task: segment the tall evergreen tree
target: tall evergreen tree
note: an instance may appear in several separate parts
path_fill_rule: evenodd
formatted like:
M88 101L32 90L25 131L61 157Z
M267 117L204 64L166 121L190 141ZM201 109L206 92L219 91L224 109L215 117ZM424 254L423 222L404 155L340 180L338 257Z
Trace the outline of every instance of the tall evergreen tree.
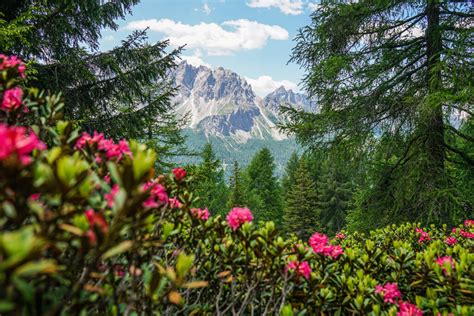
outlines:
M317 194L315 182L312 180L304 158L299 161L299 165L294 174L294 180L290 185L285 201L284 217L283 221L284 225L284 230L288 233L293 233L299 237L305 239L315 232L320 230L320 213L317 207Z
M300 164L300 158L299 158L297 153L293 152L288 161L286 166L285 167L285 174L283 175L281 183L283 195L285 199L289 192L290 188L295 181L295 174Z
M220 161L216 156L210 143L207 143L202 150L201 155L202 162L194 168L192 169L191 173L194 178L194 181L192 185L192 191L200 198L196 205L198 207L208 207L213 214L223 214L226 210L226 205L228 194L228 189L224 180L224 171Z
M125 137L146 140L158 150L160 159L182 152L184 139L179 132L184 120L175 116L170 102L174 89L168 77L170 70L174 67L179 50L167 51L168 42L164 41L153 44L147 44L145 31L137 31L124 40L121 45L107 52L98 51L102 31L108 28L114 30L118 29L117 19L124 18L139 1L135 0L100 1L95 0L73 1L54 0L42 1L17 1L8 0L0 2L0 29L7 30L12 26L22 25L21 32L15 33L11 40L0 40L1 51L18 55L25 60L38 62L31 65L37 70L35 86L62 93L65 99L64 111L67 118L77 121L87 131L97 130L115 138Z
M282 211L282 201L280 188L277 177L274 175L275 165L273 157L268 148L262 148L253 158L246 170L246 175L245 193L248 200L248 205L254 212L256 221L267 221L271 220L279 224L281 223Z
M227 210L237 206L239 207L246 206L243 184L243 174L236 160L234 160L232 173L230 178L229 191L229 196L227 204Z
M345 176L341 169L329 163L325 163L323 169L322 173L319 178L317 184L317 208L320 215L322 229L329 234L334 234L342 229L345 224L347 214L351 207L352 195L352 184Z
M453 115L473 113L474 85L472 50L474 41L472 22L474 15L469 2L430 0L409 1L389 0L362 0L355 3L333 2L324 4L312 14L312 24L302 29L297 37L297 44L293 51L292 59L307 69L304 81L308 92L317 98L320 108L319 113L306 113L287 108L290 120L287 127L294 132L305 145L343 150L362 149L366 155L381 146L386 154L376 162L385 164L383 173L378 174L368 188L363 211L386 218L396 216L398 221L409 220L427 222L448 221L467 214L459 214L460 204L467 199L466 193L452 185L456 182L448 167L450 157L454 156L471 169L474 165L473 157L454 141L460 138L469 139L452 120ZM390 186L392 190L384 191L384 186ZM377 225L387 224L381 220Z

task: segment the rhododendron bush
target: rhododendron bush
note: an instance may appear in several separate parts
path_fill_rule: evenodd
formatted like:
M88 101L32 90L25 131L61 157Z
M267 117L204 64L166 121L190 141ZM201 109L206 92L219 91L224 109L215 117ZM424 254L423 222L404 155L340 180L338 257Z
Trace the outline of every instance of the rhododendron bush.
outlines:
M257 314L304 314L441 315L474 315L474 269L473 246L474 222L468 220L458 227L420 227L415 224L387 227L368 234L341 232L331 239L322 232L315 232L307 241L281 237L272 222L254 224L251 209L234 207L225 217L212 216L213 210L194 208L197 197L188 190L189 177L184 169L176 168L166 175L155 174L154 166L157 153L136 141L108 139L104 134L79 131L72 122L61 120L61 96L48 96L34 89L25 87L25 66L19 59L0 55L0 97L2 101L0 118L0 313L33 315L52 314Z

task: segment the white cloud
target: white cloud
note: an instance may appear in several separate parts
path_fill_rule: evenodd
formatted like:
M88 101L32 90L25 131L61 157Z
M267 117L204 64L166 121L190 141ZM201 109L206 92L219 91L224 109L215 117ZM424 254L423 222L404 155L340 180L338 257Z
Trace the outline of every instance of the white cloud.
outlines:
M282 81L275 80L270 76L264 75L254 79L245 77L246 81L251 85L253 90L258 96L263 97L272 92L281 86L284 86L287 90L290 89L294 91L294 92L298 91L298 86L296 83L286 80L280 80Z
M186 45L187 48L198 48L203 50L210 55L231 55L237 51L259 49L264 47L268 40L287 40L289 36L288 31L277 25L271 25L263 24L245 19L233 20L226 21L220 24L212 23L202 23L194 25L186 24L169 19L151 20L141 20L128 23L125 28L130 30L143 29L149 27L151 31L162 33L170 40L171 45L176 46Z
M207 2L206 1L203 5L203 9L202 7L203 12L207 14L208 16L211 12L212 11Z
M212 11L211 7L208 5L207 1L204 1L202 7L203 8L195 8L194 11L198 12L202 12L206 14L207 15L209 15Z
M209 68L212 68L210 64L206 63L202 58L202 54L201 50L197 49L196 49L193 54L194 55L188 56L190 55L182 55L181 57L182 59L188 61L186 62L196 67L203 66L205 66Z
M283 13L287 15L298 15L304 13L303 9L304 3L300 0L251 0L246 5L252 8L270 8L274 7L279 9Z

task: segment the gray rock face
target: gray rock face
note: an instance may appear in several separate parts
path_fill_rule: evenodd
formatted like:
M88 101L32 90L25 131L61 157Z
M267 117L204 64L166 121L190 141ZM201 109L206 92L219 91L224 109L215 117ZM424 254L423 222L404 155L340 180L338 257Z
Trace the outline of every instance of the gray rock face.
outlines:
M314 102L313 102L303 94L299 93L296 93L291 90L286 90L282 85L280 87L266 96L263 101L264 106L274 111L278 111L281 105L290 106L300 108L309 111L313 108Z
M311 107L311 102L303 95L281 87L268 95L262 100L256 96L251 87L244 79L234 72L223 68L212 69L202 66L196 68L183 60L171 75L175 83L179 88L174 100L178 114L188 114L190 118L188 127L203 131L206 136L231 137L245 143L250 138L274 139L279 140L287 138L276 129L275 124L278 119L280 104L289 105L305 109Z

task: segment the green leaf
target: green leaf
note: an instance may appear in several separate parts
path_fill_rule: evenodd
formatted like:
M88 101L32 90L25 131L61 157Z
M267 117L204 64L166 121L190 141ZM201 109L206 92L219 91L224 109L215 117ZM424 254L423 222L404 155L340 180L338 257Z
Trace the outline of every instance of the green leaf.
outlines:
M104 260L122 253L127 251L133 246L133 242L128 240L126 241L124 241L110 249L102 255L102 259L104 259Z
M176 266L177 273L179 277L185 277L189 271L193 264L195 257L194 255L187 255L181 252L178 256Z

